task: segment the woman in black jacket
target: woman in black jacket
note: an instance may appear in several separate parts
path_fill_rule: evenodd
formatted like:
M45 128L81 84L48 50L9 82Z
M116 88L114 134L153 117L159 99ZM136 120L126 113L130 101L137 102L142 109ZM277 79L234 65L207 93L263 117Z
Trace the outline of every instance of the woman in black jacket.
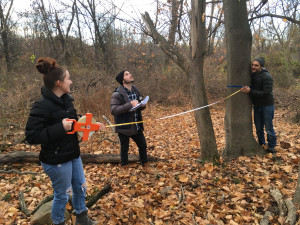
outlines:
M43 74L44 84L42 88L42 95L39 100L34 103L29 116L26 126L26 139L29 144L41 144L41 151L39 157L42 166L46 174L50 177L54 191L54 198L52 206L52 212L51 216L54 224L64 224L64 217L65 207L68 201L69 195L72 193L74 207L76 215L76 224L96 224L99 222L94 222L89 219L87 215L87 209L85 204L86 184L82 163L80 156L80 149L77 134L67 134L72 128L72 122L66 119L77 119L77 114L72 102L74 99L68 94L72 83L69 72L65 68L58 65L54 59L48 58L40 58L37 62L36 69ZM104 125L100 123L100 129L105 129Z

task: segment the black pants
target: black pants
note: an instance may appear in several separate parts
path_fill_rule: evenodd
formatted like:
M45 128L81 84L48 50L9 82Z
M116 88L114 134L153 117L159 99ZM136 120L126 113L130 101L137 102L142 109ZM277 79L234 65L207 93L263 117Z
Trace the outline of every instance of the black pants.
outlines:
M128 136L118 133L121 145L121 165L123 166L128 164L128 158L129 142L129 138L132 138L138 147L139 151L140 161L142 165L148 162L147 157L147 146L145 138L142 130L139 130L137 134L132 136Z

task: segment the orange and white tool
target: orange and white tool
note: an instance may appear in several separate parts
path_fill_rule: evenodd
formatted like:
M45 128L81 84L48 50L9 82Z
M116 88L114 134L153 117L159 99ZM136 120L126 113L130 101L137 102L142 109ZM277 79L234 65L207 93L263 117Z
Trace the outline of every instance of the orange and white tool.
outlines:
M86 115L82 117L77 121L74 119L66 119L69 121L73 121L74 124L73 127L72 131L66 133L69 134L73 134L78 131L78 135L82 137L82 141L87 141L89 137L90 136L96 132L94 131L98 131L100 127L100 124L98 124L91 113L86 113Z

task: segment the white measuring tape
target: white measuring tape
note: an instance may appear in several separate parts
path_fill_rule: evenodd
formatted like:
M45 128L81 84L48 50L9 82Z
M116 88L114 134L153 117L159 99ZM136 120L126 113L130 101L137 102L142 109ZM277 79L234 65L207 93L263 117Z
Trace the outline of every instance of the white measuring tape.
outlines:
M203 106L190 110L183 112L175 114L169 116L163 117L156 119L157 120L161 120L177 116L185 114L199 110L204 108L209 107L213 105L217 104L223 101L224 101L229 98L241 91L242 90L239 90L222 99L216 102ZM133 124L144 123L148 121L137 121L139 122L134 122L126 123L111 125L105 126L108 127L113 127L127 125Z

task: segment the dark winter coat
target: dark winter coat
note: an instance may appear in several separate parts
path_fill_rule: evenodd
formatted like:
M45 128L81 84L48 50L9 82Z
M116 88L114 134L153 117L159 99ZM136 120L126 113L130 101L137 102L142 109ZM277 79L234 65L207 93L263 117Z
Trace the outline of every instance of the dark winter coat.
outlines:
M73 99L69 94L65 94L59 98L51 91L47 87L42 87L42 95L40 99L33 104L26 126L26 132L25 130L26 139L29 144L41 144L41 151L39 157L41 162L54 165L63 163L79 157L80 153L79 142L78 143L77 133L73 134L66 134L62 121L64 118L75 119L77 120L77 116L76 111L73 105Z
M132 107L131 103L127 94L123 86L119 86L112 95L110 107L111 107L111 112L114 117L115 124L117 124L135 122L134 117L134 112L129 111ZM137 128L136 124L130 124L132 125L117 126L116 128L116 132L129 136L131 136L137 134ZM142 117L141 110L145 108L140 108L135 111L138 113L138 121L142 121ZM134 86L132 86L132 87L137 95L138 100L139 99L140 93L138 89ZM143 131L143 123L139 123L140 126Z
M250 94L252 98L253 105L256 106L265 106L274 105L273 90L273 79L271 75L266 69L261 69L263 70L259 73L251 74L251 85Z

